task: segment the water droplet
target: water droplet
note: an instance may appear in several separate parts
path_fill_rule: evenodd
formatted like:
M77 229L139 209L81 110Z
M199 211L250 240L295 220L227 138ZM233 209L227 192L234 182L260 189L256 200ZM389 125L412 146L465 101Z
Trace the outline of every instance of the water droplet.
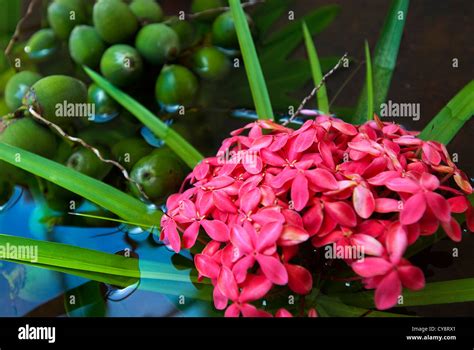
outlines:
M97 114L93 115L90 119L91 122L98 123L105 123L110 121L116 118L119 114L119 112L116 112L112 113L107 113Z
M164 141L154 135L150 129L146 127L142 127L142 128L140 132L145 141L150 145L154 147L159 148L163 146L164 145Z
M349 287L351 287L351 283L349 282L345 282L345 287L351 288Z
M179 104L168 105L160 103L159 104L161 108L165 113L169 113L172 114L179 112L177 111L183 106Z
M21 198L23 194L23 188L19 187L15 187L12 194L8 200L2 205L0 205L0 214L5 212L7 211L16 205Z
M134 284L124 288L120 289L110 285L106 284L107 290L108 288L106 295L106 299L111 301L116 302L122 301L129 297L139 288L140 284L140 280Z
M150 231L142 229L143 228L138 227L134 227L125 225L126 227L125 229L127 233L128 237L135 241L140 242L144 241L145 240L149 237L150 233Z

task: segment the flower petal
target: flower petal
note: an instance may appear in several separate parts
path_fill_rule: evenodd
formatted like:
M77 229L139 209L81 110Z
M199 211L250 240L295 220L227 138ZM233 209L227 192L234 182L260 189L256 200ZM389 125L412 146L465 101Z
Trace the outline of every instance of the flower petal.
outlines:
M401 282L396 271L392 271L386 276L382 279L380 283L376 289L374 298L377 309L381 310L385 310L390 308L397 304L398 299L401 294L402 288Z
M238 300L239 296L238 287L237 283L231 270L227 266L223 266L220 272L217 282L217 286L222 294L231 300L234 301Z
M214 279L218 278L220 271L220 266L215 260L208 256L204 254L197 254L194 258L194 263L200 275L213 279Z
M417 193L409 198L405 203L402 211L400 215L400 222L404 225L409 225L419 221L425 212L426 208L426 201L425 197L423 193Z
M324 189L333 190L337 190L339 187L338 183L335 178L333 174L329 171L325 169L318 168L313 170L306 171L305 174L312 184L313 184Z
M230 239L229 233L229 229L227 225L223 222L218 220L202 220L201 223L204 229L209 236L214 240L220 242L226 242Z
M329 216L330 216L338 223L344 226L348 227L352 227L356 226L357 222L356 216L354 211L350 205L345 202L340 201L338 202L325 202L325 210Z
M276 258L272 256L268 256L259 254L256 258L264 274L269 280L275 284L280 285L284 285L288 283L288 275L286 270L283 264Z
M375 207L375 202L374 197L372 193L369 189L361 185L359 185L354 188L353 197L353 202L354 208L357 214L362 218L366 219L370 217L374 211Z
M426 192L425 195L426 201L428 205L438 219L443 222L449 222L451 218L451 211L450 206L447 200L441 195L437 193L433 192Z
M262 275L249 275L244 283L244 285L240 297L240 302L245 303L257 300L262 298L269 292L273 285L271 281L266 277Z
M382 258L368 257L361 260L355 261L351 266L354 271L360 276L365 277L372 277L385 274L392 268L392 264L386 260Z
M280 236L282 232L283 225L279 222L269 222L262 227L258 235L257 245L256 250L261 252L270 247L275 245Z
M233 245L238 248L241 253L247 254L253 252L254 248L252 239L251 237L245 228L244 228L240 226L236 225L231 229L230 239Z
M313 285L313 281L311 273L305 268L301 266L297 265L289 264L284 264L288 274L288 285L291 290L296 293L303 295L309 294L311 290Z
M420 290L424 288L425 284L425 278L422 270L417 267L410 265L400 266L397 268L398 274L403 286L412 290Z
M301 211L306 205L309 199L308 182L306 178L302 173L298 173L292 184L291 191L291 196L294 206L294 210Z
M183 247L187 249L193 247L199 234L200 224L199 222L195 221L187 228L186 229L183 234Z
M461 228L458 222L453 218L448 222L441 222L441 225L446 233L452 240L456 242L460 242L462 238L462 233Z

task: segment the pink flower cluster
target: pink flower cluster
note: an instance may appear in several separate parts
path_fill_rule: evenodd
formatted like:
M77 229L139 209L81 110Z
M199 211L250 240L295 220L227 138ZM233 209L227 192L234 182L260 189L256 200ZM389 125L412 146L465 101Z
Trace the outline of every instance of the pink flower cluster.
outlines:
M167 202L168 213L162 218L162 239L176 251L193 246L198 238L206 247L193 259L201 278L210 278L214 287L213 297L216 309L225 310L225 316L271 316L259 307L259 302L270 295L274 286L286 286L294 293L307 296L313 288L314 271L293 261L305 261L300 257L303 245L311 245L317 249L327 245L359 247L364 253L364 259L343 259L362 280L366 288L375 289L375 304L379 310L393 307L404 287L414 290L423 289L425 282L423 272L403 257L407 248L420 237L434 234L440 225L451 239L460 242L462 232L459 223L452 217L452 213L465 213L469 230L474 230L474 211L466 196L473 192L466 175L452 162L444 145L430 141L425 142L396 124L374 120L357 127L330 116L320 116L313 120L309 120L296 131L269 121L257 121L233 132L231 137L224 141L218 155L233 149L234 153L251 152L253 162L229 159L223 163L221 157L207 158L194 169L185 182L183 192L170 196ZM289 316L289 311L280 309L275 316ZM458 184L455 189L447 183Z

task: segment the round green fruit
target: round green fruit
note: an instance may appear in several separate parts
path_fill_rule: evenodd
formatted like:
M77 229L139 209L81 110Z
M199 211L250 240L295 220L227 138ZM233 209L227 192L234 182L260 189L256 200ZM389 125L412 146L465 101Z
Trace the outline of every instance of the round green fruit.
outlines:
M121 1L113 0L100 0L94 5L93 14L93 22L97 31L104 41L112 44L126 41L134 35L138 28L138 24L137 19L129 7Z
M220 47L228 49L238 49L239 45L238 38L236 33L234 20L231 12L229 11L223 13L217 17L213 23L212 28L212 36L213 44ZM249 16L247 14L247 20L250 26L252 22Z
M163 67L161 71L156 83L155 92L156 97L159 102L165 105L188 105L192 103L198 91L198 83L197 79L189 69L179 65L171 65Z
M163 20L163 12L161 6L154 0L133 0L129 6L134 15L135 15L140 23L145 24L154 23L159 22Z
M115 159L120 163L128 170L132 169L135 164L142 158L151 153L154 149L147 142L140 138L128 138L130 139L125 139L114 145L112 149L112 153Z
M181 20L177 17L173 17L168 23L169 27L175 31L178 36L181 49L184 49L189 47L195 43L198 37L198 34L194 24L189 21L185 20Z
M94 68L99 65L102 56L106 48L105 44L94 27L85 25L79 25L74 28L69 38L69 49L71 57L76 63Z
M216 18L216 17L219 13L219 11L210 11L209 10L220 8L224 6L224 2L221 0L193 0L193 1L191 5L191 10L193 13L197 13L205 11L208 11L210 12L199 16L199 19L205 21L211 21Z
M46 28L38 31L32 35L25 46L24 50L30 59L36 61L41 61L46 59L50 57L57 51L59 47L59 43L58 38L51 28Z
M56 151L56 147L57 143L55 135L48 129L37 123L30 118L20 118L22 119L0 120L0 143L11 145L47 158L52 158ZM0 161L0 178L7 179L13 183L20 184L25 184L29 174L17 167L5 162ZM21 152L12 156L16 162L21 162Z
M151 154L143 158L136 163L131 173L131 177L141 186L146 195L156 204L160 204L164 202L168 196L178 190L185 176L184 168L179 158L172 153L169 149L165 148L156 150ZM131 190L137 197L141 196L135 185L130 185Z
M68 167L73 169L84 174L97 179L103 179L110 171L112 166L109 164L102 161L90 150L86 148L81 148L72 154L69 158L66 163ZM104 158L108 158L108 156L104 149L100 148L99 151Z
M60 39L66 40L75 26L86 22L87 18L86 9L82 0L55 0L48 6L47 15L49 24L53 30Z
M180 46L178 34L171 28L165 24L157 23L155 24L151 24L144 27L140 30L136 38L135 45L140 54L148 61L153 64L161 65L170 60L176 58L180 50Z
M89 117L85 115L68 115L71 108L76 110L83 109L87 102L87 89L84 83L77 79L68 76L60 75L53 75L41 79L34 84L25 95L24 102L27 106L32 106L44 118L58 125L63 126L72 123L74 117Z
M100 68L103 75L112 83L120 87L125 87L137 81L140 77L143 70L143 62L141 57L137 50L129 45L117 44L107 49L102 57L100 64Z
M112 98L101 88L95 84L90 84L88 91L88 102L94 104L95 108L95 117L104 118L111 118L116 116L120 113L121 109L120 105Z
M23 71L16 74L10 79L6 85L4 95L6 104L11 111L14 111L19 108L22 104L22 100L24 96L30 87L39 80L41 79L41 75L37 73L29 71Z
M230 71L231 64L227 56L220 51L214 47L203 47L196 52L193 59L194 63L193 68L196 73L202 78L208 80L214 81L223 79Z

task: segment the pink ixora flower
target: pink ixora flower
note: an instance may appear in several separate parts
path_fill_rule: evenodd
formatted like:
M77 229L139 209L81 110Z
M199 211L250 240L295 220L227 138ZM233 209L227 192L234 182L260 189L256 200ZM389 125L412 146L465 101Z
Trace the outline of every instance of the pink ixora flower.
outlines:
M194 254L194 261L200 280L209 279L212 284L214 305L228 316L268 316L287 317L302 313L280 308L289 295L302 298L312 293L315 282L328 277L324 267L332 263L320 252L329 244L345 248L357 248L365 258L343 257L343 261L356 274L347 278L361 279L367 289L375 289L376 308L386 309L395 305L404 288L419 290L425 285L423 273L403 256L408 248L422 236L435 234L440 225L452 240L459 241L462 237L461 227L451 214L462 215L470 232L474 229L474 210L467 196L473 192L469 179L451 160L445 146L440 143L418 139L415 132L407 131L397 124L381 122L378 117L360 126L351 125L339 119L315 114L316 118L305 122L297 131L270 121L255 121L235 131L224 141L217 156L204 159L184 181L181 192L168 197L167 210L161 221L161 239L177 253L182 248L197 250L196 241L205 246ZM252 163L240 158L241 153L252 155ZM316 316L316 311L310 308L308 316ZM312 111L305 111L306 115L314 115Z

